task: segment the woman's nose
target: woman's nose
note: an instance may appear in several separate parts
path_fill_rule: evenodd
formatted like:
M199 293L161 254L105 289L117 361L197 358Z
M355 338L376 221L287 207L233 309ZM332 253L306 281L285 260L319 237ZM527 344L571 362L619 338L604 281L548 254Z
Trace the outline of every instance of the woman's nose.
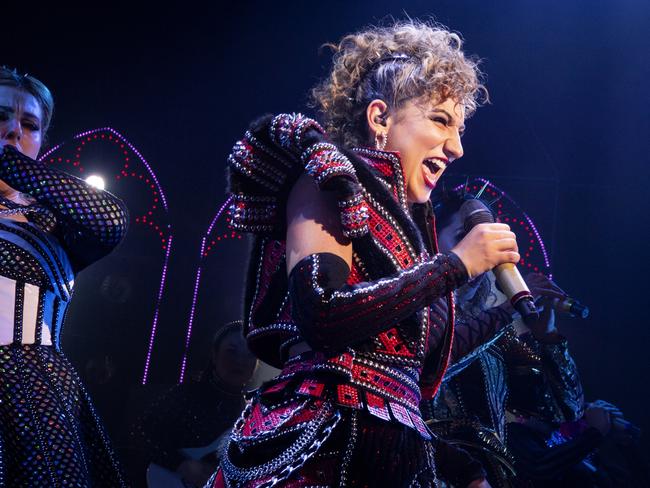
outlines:
M459 133L455 133L447 139L445 143L444 150L446 156L450 161L450 162L460 158L463 156L464 152L461 140Z
M2 124L2 138L8 141L13 142L18 142L22 137L22 127L19 121L14 117L12 117L8 120Z

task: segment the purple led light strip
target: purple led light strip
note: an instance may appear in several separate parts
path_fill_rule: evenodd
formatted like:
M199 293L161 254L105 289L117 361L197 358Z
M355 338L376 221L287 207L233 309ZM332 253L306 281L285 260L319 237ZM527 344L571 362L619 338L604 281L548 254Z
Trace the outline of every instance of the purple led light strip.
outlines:
M169 231L166 245L166 249L161 280L154 310L154 314L148 348L146 356L142 382L143 386L147 382L150 366L153 347L157 330L161 302L166 282L166 278L173 237L171 231ZM78 134L73 139L77 140L100 132L109 132L126 145L141 161L150 175L156 186L160 195L165 212L169 212L165 194L152 168L137 148L120 133L111 127L104 127L85 131ZM45 154L49 155L52 151Z
M165 211L168 211L167 202L164 192L154 172L146 160L134 145L117 131L110 127L104 127L81 132L73 137L74 140L82 138L99 132L106 131L111 133L121 141L125 143L142 162L146 168L156 185L160 194ZM43 154L39 159L39 161L43 161L54 152L66 144L64 143L60 143Z
M524 212L522 212L526 220L532 229L541 247L544 259L545 265L550 270L550 263L546 249L543 241L540 234L531 218ZM552 278L552 276L549 277Z
M167 226L168 234L165 255L160 284L155 306L151 332L145 362L142 384L146 384L149 372L151 361L151 357L158 323L160 307L165 286L169 260L171 251L173 238L170 225ZM152 168L137 148L120 133L111 127L105 127L84 131L74 136L73 140L80 139L101 132L109 132L128 147L140 160L143 164L157 187L165 212L169 212L165 194ZM43 161L56 151L65 145L65 143L60 143L44 153L38 160Z
M215 215L210 224L206 233L202 238L200 251L199 262L196 275L193 297L188 324L184 349L179 378L179 383L183 383L184 379L191 336L193 323L195 317L199 286L203 262L206 243L217 221L231 202L233 198L231 194L221 206Z
M167 203L165 195L155 174L146 160L138 150L127 139L114 129L110 127L104 127L83 132L74 137L74 139L79 139L98 132L107 131L111 133L116 137L123 142L135 153L145 166L157 187L162 200L165 211L168 211Z
M532 220L521 208L505 191L501 190L493 184L489 184L494 190L500 193L506 197L514 206L521 210L526 220L531 227L534 233L541 248L544 260L545 266L550 269L550 261L543 241L540 234ZM488 183L488 180L479 177L478 180L484 183Z
M205 235L206 238L211 234L212 230L218 219L227 207L231 202L234 197L233 195L230 195L222 205L216 214L211 223Z
M173 236L170 233L168 240L164 263L160 285L155 307L154 316L145 363L144 371L142 381L142 385L145 385L147 382L152 352L157 326L160 306L165 285L170 253L171 252Z
M183 383L185 374L187 360L192 327L195 316L197 299L198 299L198 293L202 269L202 263L198 266L197 270L190 314L186 336L183 355L179 377L179 383ZM200 259L202 259L206 241L206 237L202 238Z
M60 143L55 146L46 152L38 158L39 161L44 162L47 157L60 148L66 144L64 143Z

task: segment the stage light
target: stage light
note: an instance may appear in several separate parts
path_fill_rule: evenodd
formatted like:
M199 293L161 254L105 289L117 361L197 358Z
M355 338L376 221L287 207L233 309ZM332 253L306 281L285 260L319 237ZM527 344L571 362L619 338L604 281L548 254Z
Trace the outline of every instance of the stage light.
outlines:
M96 175L89 175L85 180L88 184L99 189L104 190L105 188L105 183L104 179L100 176Z
M140 180L152 191L152 203L149 209L145 214L133 217L134 222L140 224L154 231L160 238L161 248L164 253L164 259L160 284L154 309L154 313L145 361L142 381L143 385L147 384L154 342L157 332L158 322L163 293L165 289L173 237L170 224L160 222L160 211L165 212L162 216L164 221L168 222L168 207L164 192L153 169L137 148L122 135L111 127L103 127L82 132L74 136L72 149L76 148L71 157L66 158L58 154L65 143L58 144L43 154L38 160L52 164L68 164L74 167L77 173L84 173L85 169L82 163L82 154L85 148L96 142L105 141L114 144L123 155L123 165L118 174L111 175L115 181L130 178ZM105 180L97 175L93 175L86 180L89 184L104 188ZM146 173L140 170L138 162L131 153L133 153L146 169Z

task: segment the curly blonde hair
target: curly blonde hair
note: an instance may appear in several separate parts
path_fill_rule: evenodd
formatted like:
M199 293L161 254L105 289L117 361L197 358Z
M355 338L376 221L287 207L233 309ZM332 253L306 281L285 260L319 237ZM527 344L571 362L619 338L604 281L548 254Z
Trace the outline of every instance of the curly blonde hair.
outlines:
M471 116L478 106L488 100L487 90L482 83L483 76L478 66L479 61L463 54L460 36L433 22L408 20L397 22L387 27L372 27L343 37L338 44L327 44L334 52L332 69L328 77L312 89L311 96L314 105L320 109L330 136L348 146L365 145L369 139L368 129L365 116L367 106L372 100L380 99L387 103L390 111L397 110L408 100L434 100L441 103L451 97L465 108L466 117Z

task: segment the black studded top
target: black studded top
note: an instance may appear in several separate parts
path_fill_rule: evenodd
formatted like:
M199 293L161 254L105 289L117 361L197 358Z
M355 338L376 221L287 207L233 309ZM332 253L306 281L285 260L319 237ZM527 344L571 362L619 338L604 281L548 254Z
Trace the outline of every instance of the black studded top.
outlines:
M112 251L125 236L128 223L128 212L123 202L109 192L95 188L80 179L27 157L11 146L6 146L0 155L0 179L13 188L32 197L39 211L24 212L29 220L38 226L42 231L53 234L61 243L69 257L75 272L79 271Z
M124 237L127 225L127 212L122 202L111 194L91 187L81 180L26 157L12 147L6 147L0 154L0 179L24 195L25 206L0 197L0 341L0 417L2 421L2 441L0 445L0 486L99 486L126 487L110 444L78 375L60 350L60 335L72 293L76 273L112 250ZM27 222L10 219L13 215L26 216Z

